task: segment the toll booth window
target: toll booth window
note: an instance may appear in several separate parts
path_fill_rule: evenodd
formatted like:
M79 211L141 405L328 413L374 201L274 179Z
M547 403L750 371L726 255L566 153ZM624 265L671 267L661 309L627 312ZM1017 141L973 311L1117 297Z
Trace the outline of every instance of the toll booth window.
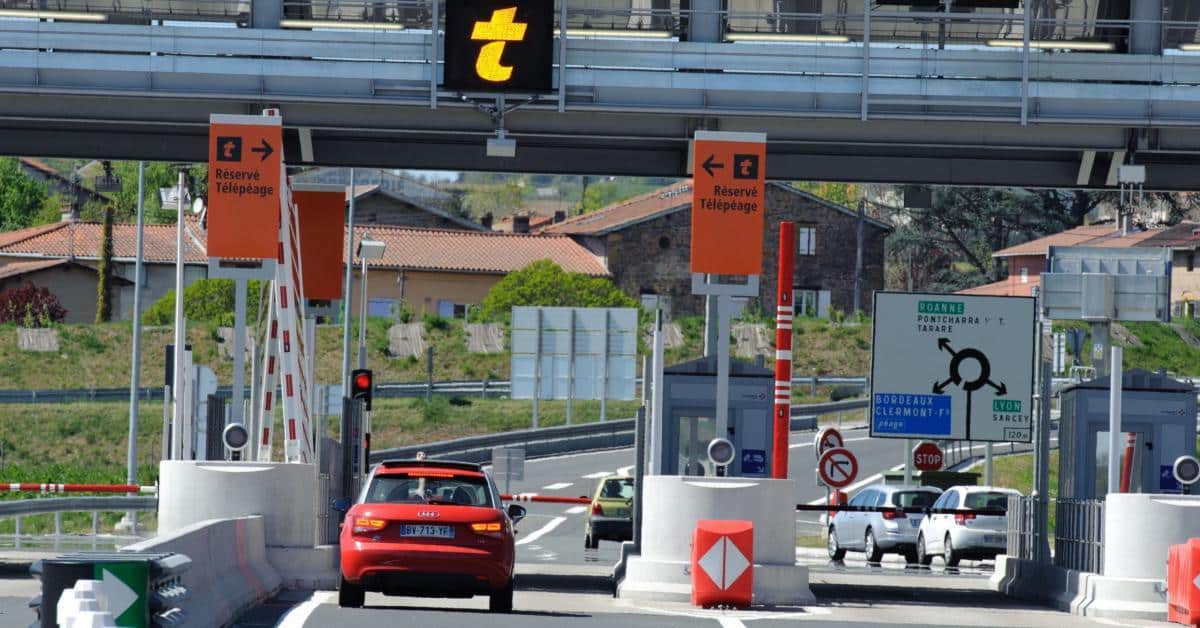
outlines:
M936 493L928 491L900 491L892 494L892 505L900 508L921 507L930 507L940 496Z
M634 498L634 484L632 480L608 479L605 483L601 493L601 499L624 499L626 500Z
M480 477L464 476L435 477L411 475L386 475L375 477L365 499L365 503L420 503L491 507L490 493L484 479Z

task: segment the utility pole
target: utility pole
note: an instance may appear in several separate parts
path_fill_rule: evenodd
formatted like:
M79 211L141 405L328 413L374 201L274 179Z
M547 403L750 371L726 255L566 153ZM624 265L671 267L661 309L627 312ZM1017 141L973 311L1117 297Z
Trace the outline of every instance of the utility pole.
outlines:
M856 315L861 311L861 299L863 267L864 230L865 208L865 197L859 199L858 208L858 216L856 228L856 257L854 283L853 310Z

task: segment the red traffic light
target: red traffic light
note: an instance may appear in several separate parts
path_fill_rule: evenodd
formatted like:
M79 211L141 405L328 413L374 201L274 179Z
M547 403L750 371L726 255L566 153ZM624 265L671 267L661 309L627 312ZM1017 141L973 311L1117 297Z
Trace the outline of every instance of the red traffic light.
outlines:
M356 391L366 391L370 389L371 385L371 375L364 373L360 373L354 379L354 386Z
M361 399L364 403L364 409L371 410L373 389L373 375L371 370L367 369L359 369L351 372L350 387L350 397L354 399Z

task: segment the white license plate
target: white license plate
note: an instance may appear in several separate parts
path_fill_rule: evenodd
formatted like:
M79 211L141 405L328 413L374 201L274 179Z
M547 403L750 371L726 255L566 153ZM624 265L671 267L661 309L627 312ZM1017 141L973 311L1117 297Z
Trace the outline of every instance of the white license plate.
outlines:
M910 524L912 528L918 528L921 522L918 520L914 519L910 519Z
M416 525L406 524L401 527L401 537L421 537L444 538L454 538L454 530L452 526L432 525Z
M1006 540L1004 536L1000 535L985 535L984 539L986 543L995 544L1004 543Z
M626 508L619 508L615 511L618 517L628 517L630 514L630 510Z

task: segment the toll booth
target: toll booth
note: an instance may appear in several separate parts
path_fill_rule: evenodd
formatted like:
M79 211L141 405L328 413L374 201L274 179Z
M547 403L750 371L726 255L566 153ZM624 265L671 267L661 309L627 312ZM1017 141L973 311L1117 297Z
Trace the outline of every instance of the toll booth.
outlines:
M664 383L662 441L658 445L663 464L662 475L713 476L716 470L707 453L708 444L717 436L715 412L717 369L716 355L664 368ZM736 359L731 359L729 385L729 435L723 435L736 447L734 460L725 475L741 477L771 477L773 391L774 371Z
M1172 472L1172 464L1180 455L1195 455L1197 399L1191 384L1175 380L1165 374L1133 369L1122 374L1122 404L1121 431L1132 435L1132 459L1126 462L1127 436L1121 436L1121 450L1116 454L1122 457L1122 470L1127 463L1131 467L1129 491L1133 493L1178 493L1182 491ZM1104 497L1107 493L1108 480L1109 376L1064 387L1061 393L1059 499L1091 499Z

